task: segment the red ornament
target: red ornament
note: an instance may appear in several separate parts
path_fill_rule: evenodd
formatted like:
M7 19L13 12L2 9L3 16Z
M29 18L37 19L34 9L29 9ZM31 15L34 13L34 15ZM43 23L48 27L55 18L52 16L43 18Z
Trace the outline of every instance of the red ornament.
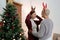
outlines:
M12 28L13 31L15 27L14 26L10 27Z
M3 26L3 22L0 22L0 27Z
M13 16L12 19L15 19L17 17Z

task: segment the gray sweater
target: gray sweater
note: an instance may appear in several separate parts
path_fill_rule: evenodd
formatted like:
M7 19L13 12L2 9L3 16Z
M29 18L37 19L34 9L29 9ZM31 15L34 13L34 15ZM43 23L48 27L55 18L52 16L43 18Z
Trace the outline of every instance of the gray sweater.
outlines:
M47 39L52 35L53 23L51 19L45 19L41 22L40 27L40 28L38 32L37 31L33 32L32 30L32 33L33 35L39 38L39 40L46 40Z

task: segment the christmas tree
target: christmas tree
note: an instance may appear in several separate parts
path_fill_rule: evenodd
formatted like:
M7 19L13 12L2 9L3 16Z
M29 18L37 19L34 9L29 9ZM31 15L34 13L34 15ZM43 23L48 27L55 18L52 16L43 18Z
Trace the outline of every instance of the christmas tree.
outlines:
M17 9L16 8L13 4L8 4L7 3L6 8L2 8L4 9L4 12L2 16L1 14L2 18L2 21L0 23L0 40L4 39L5 40L14 40L12 39L16 40L20 40L18 39L23 40L25 40L23 28L22 30L21 25L19 25L19 21L17 16L18 16L16 12Z

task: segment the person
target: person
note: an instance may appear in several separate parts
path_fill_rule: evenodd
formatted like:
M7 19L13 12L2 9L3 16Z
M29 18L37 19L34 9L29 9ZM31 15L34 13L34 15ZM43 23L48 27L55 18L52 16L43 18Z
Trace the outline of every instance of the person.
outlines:
M35 8L31 8L31 10L29 14L27 16L25 22L28 29L28 40L38 40L38 38L32 35L32 23L31 21L32 19L37 27L36 29L38 32L38 25L41 23L42 19L41 17L40 19L40 17L36 15ZM39 19L38 21L34 20L36 17Z
M40 28L38 32L34 29L36 29L36 26L33 26L32 29L32 33L34 36L39 38L39 40L52 40L52 35L53 23L51 19L49 18L50 10L46 8L47 9L43 9L41 14L44 19L41 21ZM34 25L35 25L35 24L34 23Z

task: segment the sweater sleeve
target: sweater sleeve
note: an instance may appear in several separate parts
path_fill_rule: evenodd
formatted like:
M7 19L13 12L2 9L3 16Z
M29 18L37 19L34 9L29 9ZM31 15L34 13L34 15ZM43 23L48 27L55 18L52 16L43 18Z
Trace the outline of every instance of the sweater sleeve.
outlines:
M37 33L37 31L32 31L32 34L36 37L40 38L44 37L44 34L46 29L44 24L41 24L40 29Z
M28 14L25 20L26 25L28 29L28 30L32 30L31 25L30 18L30 14Z
M40 20L35 22L39 25L43 19L37 15L36 17Z

